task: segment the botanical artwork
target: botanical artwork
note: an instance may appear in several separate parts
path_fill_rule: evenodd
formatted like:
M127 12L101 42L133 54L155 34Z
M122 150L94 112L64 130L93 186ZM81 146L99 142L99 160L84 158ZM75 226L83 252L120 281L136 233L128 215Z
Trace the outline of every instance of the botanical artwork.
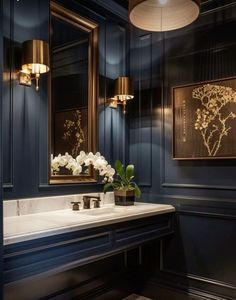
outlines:
M54 145L55 145L54 154L57 155L62 154L68 152L74 157L78 156L81 151L87 151L88 146L87 141L88 141L87 136L88 131L87 120L87 108L81 108L79 109L62 111L55 113L55 137L56 137Z
M173 119L174 123L173 150L173 158L178 159L215 158L232 158L236 156L236 79L226 79L217 81L189 86L177 87L173 89Z
M74 112L74 118L71 120L66 119L64 125L64 133L62 137L62 138L70 144L72 148L72 156L77 156L79 152L82 143L86 142L84 132L81 126L82 126L81 122L82 114L79 109Z

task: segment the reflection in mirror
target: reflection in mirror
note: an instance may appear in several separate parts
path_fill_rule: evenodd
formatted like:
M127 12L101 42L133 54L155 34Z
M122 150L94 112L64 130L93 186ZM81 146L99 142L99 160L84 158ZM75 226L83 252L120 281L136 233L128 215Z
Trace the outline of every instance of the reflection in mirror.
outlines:
M84 168L80 174L73 175L72 170L62 166L63 162L58 169L58 163L55 163L55 157L67 153L75 159L79 155L80 151L89 152L96 152L96 119L97 85L97 25L94 23L60 6L54 2L51 2L51 90L50 113L50 156L54 158L53 162L50 167L50 183L54 184L67 183L90 182L96 181L95 175L93 170L89 168Z

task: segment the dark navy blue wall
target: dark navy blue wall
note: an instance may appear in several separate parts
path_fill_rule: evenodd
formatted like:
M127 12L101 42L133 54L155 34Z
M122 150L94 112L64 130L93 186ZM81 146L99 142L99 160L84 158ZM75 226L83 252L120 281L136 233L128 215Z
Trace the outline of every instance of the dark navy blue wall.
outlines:
M217 295L225 299L234 299L236 294L235 270L236 266L236 244L235 240L236 224L235 178L236 168L235 160L209 161L173 161L171 157L172 129L171 86L192 83L236 75L236 44L235 40L236 22L236 8L235 1L204 1L200 20L188 27L171 33L156 34L132 29L130 59L132 76L135 81L135 101L129 107L129 137L122 113L105 107L105 97L110 96L112 79L129 71L129 29L127 29L126 14L109 1L95 0L87 1L60 1L85 16L90 17L100 24L99 58L99 149L111 161L117 158L134 162L137 168L137 179L143 191L142 199L146 201L175 204L177 211L177 224L175 236L161 244L160 263L152 274L155 281L164 285L167 289L180 288L198 295L214 295L210 299L217 299ZM4 0L4 61L3 100L3 143L4 199L65 193L76 193L100 189L95 185L49 186L47 177L48 113L47 77L43 75L39 94L32 89L19 86L16 78L22 41L33 38L48 39L49 13L49 1L11 1ZM160 251L153 246L146 251L150 254L156 250L156 260ZM115 9L118 17L108 12L110 8ZM127 144L130 139L129 155L127 155ZM89 1L89 8L85 6ZM102 2L104 7L98 5Z
M23 1L3 0L4 24L4 74L5 78L3 84L3 142L4 198L7 199L56 194L75 193L101 190L101 185L70 185L52 186L48 185L48 102L47 75L42 76L39 93L35 91L34 87L30 88L18 85L17 72L20 68L21 44L26 39L49 39L49 1L33 1L27 0ZM125 160L125 154L127 150L125 119L122 113L118 110L113 110L105 105L106 98L111 95L111 86L114 79L119 76L127 74L129 70L128 51L128 33L125 10L116 10L120 17L115 17L109 10L98 5L96 1L89 1L89 8L88 1L57 1L60 3L86 17L90 18L99 24L99 97L98 101L99 133L98 148L111 164L116 159ZM68 85L68 96L71 90Z
M2 83L3 77L2 79L3 69L3 58L2 47L2 43L0 42L0 119L1 129L2 127ZM0 239L2 242L3 238L3 210L2 191L2 164L1 162L0 165L0 217L1 222L0 225ZM2 11L2 1L0 1L0 41L3 41L2 40L3 33L2 30L3 26ZM2 259L3 255L3 245L1 241L0 246L0 274L4 273L3 272L3 263ZM0 161L2 162L2 131L0 131ZM1 276L0 277L0 298L3 298L3 282Z
M132 29L131 52L131 75L135 79L136 91L135 99L130 116L130 159L137 167L137 179L143 190L142 200L160 203L170 203L175 205L177 210L177 222L176 233L172 239L162 243L161 263L154 277L162 279L168 287L180 287L186 290L191 290L198 294L202 291L207 294L219 295L231 299L236 299L236 278L235 274L236 266L236 242L235 238L236 226L236 187L235 183L236 165L235 160L210 160L173 161L172 156L172 126L171 87L178 85L188 84L215 79L236 76L236 42L234 33L236 29L236 1L203 1L200 19L192 25L176 31L159 34L146 32L136 29Z

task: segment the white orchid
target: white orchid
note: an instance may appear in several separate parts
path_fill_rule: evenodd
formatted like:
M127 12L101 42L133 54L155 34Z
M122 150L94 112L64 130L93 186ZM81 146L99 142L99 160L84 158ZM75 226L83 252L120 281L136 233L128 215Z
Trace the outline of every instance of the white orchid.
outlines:
M91 163L93 165L95 160L96 160L95 156L96 157L91 151L86 157L84 161L85 166L89 166Z
M82 168L80 164L79 166L78 163L75 168L73 170L73 175L78 175L82 172Z
M101 171L108 165L108 163L104 158L103 160L100 156L98 159L94 160L93 167L94 165L94 169Z
M66 152L65 155L58 154L60 155L53 157L53 155L51 155L51 173L55 175L56 174L60 171L60 167L64 167L72 172L73 175L77 175L77 176L81 174L83 170L82 166L86 166L87 167L91 165L93 165L94 169L98 171L100 176L103 176L104 178L103 182L108 183L114 182L113 181L113 177L115 173L115 170L111 167L103 156L98 152L94 155L91 151L88 155L83 151L81 151L79 155L75 159L70 155Z
M84 161L86 157L86 153L84 151L80 151L80 153L76 158L77 163L80 165L84 164Z

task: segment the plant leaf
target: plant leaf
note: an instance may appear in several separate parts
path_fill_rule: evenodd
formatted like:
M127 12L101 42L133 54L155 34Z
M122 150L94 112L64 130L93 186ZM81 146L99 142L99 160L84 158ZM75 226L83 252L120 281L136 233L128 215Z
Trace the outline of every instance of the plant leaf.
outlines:
M115 181L114 179L112 183L114 188L114 185L116 187L120 187L121 185L121 184L120 180L115 179Z
M141 191L139 187L135 184L135 196L139 198L140 198L141 194Z
M120 177L122 177L124 172L124 167L120 161L118 160L116 160L115 163L115 169L117 173Z
M135 192L135 196L139 198L141 195L141 191L137 184L135 182L131 182L131 184L130 185L134 187Z
M106 183L103 188L104 193L106 193L109 189L109 188L113 187L113 183Z
M129 182L134 176L133 177L134 173L134 165L131 164L127 166L126 169L126 177Z

